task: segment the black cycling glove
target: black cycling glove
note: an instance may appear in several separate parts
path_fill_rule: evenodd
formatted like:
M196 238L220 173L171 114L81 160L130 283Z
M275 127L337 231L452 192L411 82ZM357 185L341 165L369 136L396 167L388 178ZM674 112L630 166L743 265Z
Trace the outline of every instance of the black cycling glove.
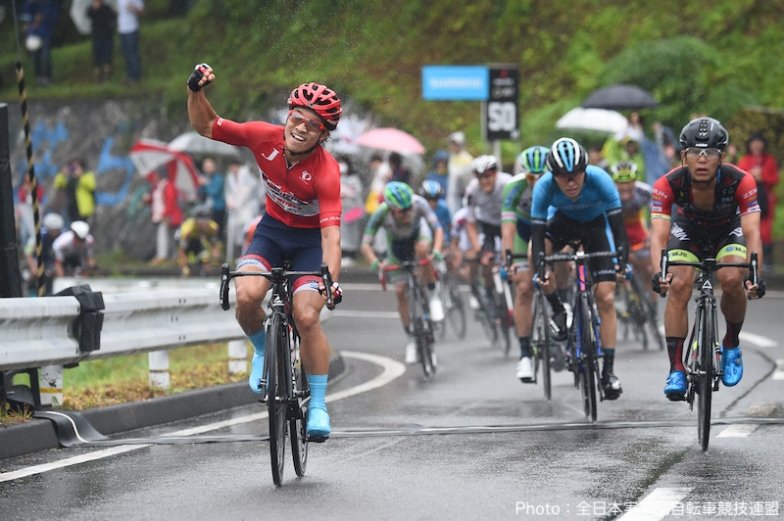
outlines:
M653 275L652 280L652 290L656 293L661 295L661 289L660 285L662 276L662 272L660 271Z
M203 78L206 71L210 66L205 63L203 63L196 66L194 70L191 74L187 82L187 84L190 90L196 92L200 90L204 86L210 84L208 82L201 86L199 85L199 81Z

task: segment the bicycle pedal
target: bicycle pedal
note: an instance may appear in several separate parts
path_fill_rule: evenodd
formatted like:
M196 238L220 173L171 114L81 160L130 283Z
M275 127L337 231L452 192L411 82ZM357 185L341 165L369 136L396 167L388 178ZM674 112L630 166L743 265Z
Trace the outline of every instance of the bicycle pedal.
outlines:
M686 401L686 395L670 394L666 395L666 397L671 401L675 402Z
M323 443L329 439L329 436L308 436L308 442L313 443Z

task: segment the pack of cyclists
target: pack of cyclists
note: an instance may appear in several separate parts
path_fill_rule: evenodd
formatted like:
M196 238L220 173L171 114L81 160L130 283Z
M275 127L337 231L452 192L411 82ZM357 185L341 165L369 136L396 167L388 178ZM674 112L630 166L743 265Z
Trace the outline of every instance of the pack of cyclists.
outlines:
M664 391L669 400L684 400L686 381L682 357L688 326L687 308L691 295L694 269L674 266L665 279L657 272L663 247L672 258L699 259L709 255L721 262L744 262L752 251L762 252L759 230L759 209L753 177L734 166L723 162L729 135L719 121L709 118L698 118L686 125L680 134L681 165L660 178L653 187L641 181L639 166L627 160L613 164L606 170L590 163L585 147L570 137L559 138L550 146L533 146L520 153L515 162L515 177L501 171L496 157L486 154L473 159L470 168L473 177L462 196L463 206L451 216L443 198L443 188L436 182L425 180L415 196L412 187L398 182L387 184L382 207L370 218L363 243L363 253L374 271L385 262L450 254L465 279L490 292L493 286L484 268L499 264L515 290L513 315L520 351L515 376L524 383L535 381L530 342L534 285L538 284L552 310L551 329L555 343L565 341L571 314L566 298L574 269L564 262L546 266L544 279L539 281L533 258L571 248L590 252L617 251L615 258L591 258L587 264L600 324L599 334L602 350L601 382L605 399L617 400L624 390L614 368L617 328L615 298L617 281L625 277L645 281L646 296L656 307L657 293L670 295L663 315L670 369ZM722 342L721 367L725 386L736 385L744 372L738 337L745 316L747 296L751 300L765 295L765 282L759 278L754 286L743 268L732 268L718 272L723 292L721 309L726 319L726 333ZM380 260L372 247L373 236L382 227L388 232L391 261ZM396 288L403 327L406 328L405 288ZM530 261L505 264L505 251L528 255ZM423 269L423 282L434 292L433 272ZM416 363L414 346L409 340L406 361ZM470 297L472 307L476 307L476 294Z

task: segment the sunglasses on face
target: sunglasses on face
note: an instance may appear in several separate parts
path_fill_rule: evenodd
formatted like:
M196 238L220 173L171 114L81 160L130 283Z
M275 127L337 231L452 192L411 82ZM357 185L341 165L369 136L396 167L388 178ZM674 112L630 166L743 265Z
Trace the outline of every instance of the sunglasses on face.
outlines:
M564 180L568 181L572 181L584 173L583 170L579 172L565 172L553 173L554 177Z
M479 174L475 174L476 178L481 179L479 180L488 179L495 176L495 172L490 173L484 172L486 173Z
M694 158L698 158L704 155L708 159L718 159L722 154L721 150L712 148L701 148L691 147L686 149L686 153L687 157Z
M393 214L398 215L404 215L411 211L411 207L408 208L404 209L392 209Z
M288 116L289 120L296 126L298 126L305 122L307 130L313 132L319 132L327 130L325 126L319 121L315 119L312 119L295 110L290 110Z

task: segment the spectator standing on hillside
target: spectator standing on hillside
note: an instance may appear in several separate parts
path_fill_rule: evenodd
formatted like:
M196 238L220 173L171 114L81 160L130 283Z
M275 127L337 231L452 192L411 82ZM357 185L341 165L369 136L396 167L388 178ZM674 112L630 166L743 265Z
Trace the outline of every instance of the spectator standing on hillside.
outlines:
M92 171L85 171L85 163L82 159L76 158L68 162L55 177L54 184L62 205L62 198L65 198L66 216L68 224L75 221L90 221L95 211L96 178Z
M244 253L243 245L244 241L243 228L261 213L260 183L258 175L254 175L249 168L238 160L234 159L229 162L225 185L225 199L228 216L226 249L227 259L231 262Z
M199 179L200 186L198 190L200 199L212 209L212 220L218 224L221 241L225 241L226 221L225 182L223 175L217 171L217 166L214 159L208 157L203 160L202 165L202 174Z
M60 15L60 2L53 0L26 0L23 10L23 15L27 21L26 32L26 47L33 57L34 63L34 70L37 86L44 87L50 85L52 78L52 68L51 49L54 30Z
M362 237L363 229L362 217L365 215L363 193L363 185L361 179L354 171L350 162L345 158L337 158L341 176L341 200L342 204L341 233L342 266L352 266L358 253Z
M397 181L409 184L411 175L409 170L403 166L402 158L398 153L392 152L388 158L388 162L391 172L390 181Z
M104 83L111 78L113 58L113 45L114 35L117 24L117 13L113 7L107 4L102 0L93 0L86 12L87 16L91 21L92 27L92 49L96 80L100 83Z
M180 198L176 186L169 179L161 177L157 171L153 171L147 178L151 185L151 192L145 195L144 199L151 207L151 221L156 227L156 254L150 264L157 265L169 259L174 234L183 222L183 214L180 204Z
M433 158L433 169L427 173L425 180L436 181L441 187L441 193L444 194L447 192L448 184L448 169L449 153L445 150L438 150Z
M143 0L117 0L117 29L120 39L120 46L126 65L126 80L128 84L133 85L139 82L141 78L141 64L139 46L139 16L143 14L145 6Z
M25 245L30 237L35 235L35 229L32 199L32 194L30 181L28 176L24 174L22 184L17 193L15 213L16 213L20 244ZM39 184L36 191L37 200L39 204L39 215L43 215L44 207L46 202L45 193L43 186Z
M470 167L473 157L465 148L465 133L458 131L449 135L448 187L445 196L450 212L453 216L462 206L462 197L469 180L472 178Z
M779 174L776 162L772 155L766 153L767 142L761 133L753 133L747 142L746 153L740 160L737 167L750 173L755 179L758 191L757 198L761 212L760 231L763 247L764 270L772 270L773 257L772 252L772 231L776 204L777 200L774 190L779 181Z

